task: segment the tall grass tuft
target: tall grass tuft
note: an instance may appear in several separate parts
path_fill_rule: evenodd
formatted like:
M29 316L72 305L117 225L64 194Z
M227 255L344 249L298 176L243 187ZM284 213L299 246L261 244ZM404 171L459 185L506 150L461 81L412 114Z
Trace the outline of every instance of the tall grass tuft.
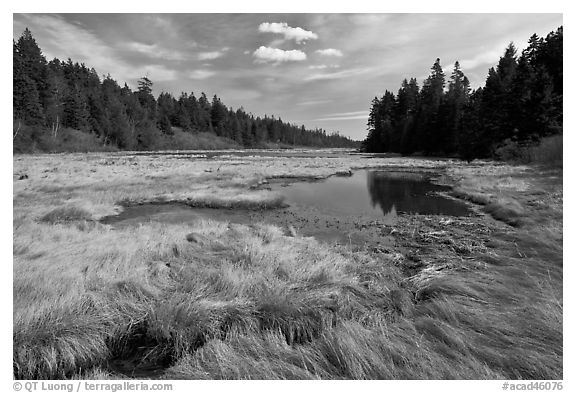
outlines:
M74 206L63 206L52 210L44 215L40 218L40 222L52 224L67 223L78 221L89 221L93 218L90 213L84 209Z

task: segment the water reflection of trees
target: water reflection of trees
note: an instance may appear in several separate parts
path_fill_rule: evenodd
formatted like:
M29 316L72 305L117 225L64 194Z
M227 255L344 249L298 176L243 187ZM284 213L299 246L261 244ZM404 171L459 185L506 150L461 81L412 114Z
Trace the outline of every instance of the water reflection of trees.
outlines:
M432 192L444 189L444 187L438 186L426 181L422 175L407 173L398 173L368 172L367 177L367 185L371 201L373 207L379 206L385 215L389 214L394 209L399 212L413 212L423 214L444 214L461 215L466 214L467 210L465 207L450 200L434 195L429 194Z

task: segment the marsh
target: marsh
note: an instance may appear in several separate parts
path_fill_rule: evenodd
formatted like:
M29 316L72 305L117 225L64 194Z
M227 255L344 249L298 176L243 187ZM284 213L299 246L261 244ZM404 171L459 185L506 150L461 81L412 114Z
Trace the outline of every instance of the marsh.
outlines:
M298 157L232 154L210 158L116 153L14 156L14 371L19 378L149 378L316 379L497 378L562 379L562 172L496 163L366 156L342 151L311 152ZM357 230L345 241L334 241L307 229L336 223L329 233ZM266 213L292 210L301 210L298 217L266 221ZM159 211L118 220L101 221L103 217L122 216L142 207ZM349 188L357 200L343 206L336 192ZM195 209L223 214L186 218ZM323 203L321 193L305 194L305 187L333 196ZM250 218L244 221L231 219L239 212ZM397 212L393 221L385 220L390 210ZM408 206L429 209L408 212ZM505 221L514 212L514 226ZM310 210L321 212L315 219ZM352 224L343 217L355 217Z

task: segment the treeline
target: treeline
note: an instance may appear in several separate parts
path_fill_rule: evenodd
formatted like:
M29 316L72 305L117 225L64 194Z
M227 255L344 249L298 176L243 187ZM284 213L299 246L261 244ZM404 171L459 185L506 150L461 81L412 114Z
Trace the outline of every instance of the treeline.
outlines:
M536 143L543 137L561 134L563 121L563 27L542 38L535 34L529 39L527 48L518 56L516 49L512 43L507 47L496 68L490 68L485 86L472 91L468 80L457 61L447 82L440 60L436 59L430 75L420 88L415 78L403 81L397 95L387 90L381 98L376 97L372 102L368 123L368 136L363 142L363 150L370 152L394 152L406 155L413 154L460 156L465 159L492 157L498 149L508 144L520 147Z
M328 134L322 129L309 130L283 121L279 118L265 116L259 117L245 112L243 108L235 110L226 106L215 94L210 101L204 92L198 98L192 93L182 93L177 99L170 94L163 92L156 99L152 93L152 82L146 77L139 79L137 90L133 92L125 83L122 87L109 75L101 79L94 69L70 60L63 62L56 58L48 62L28 28L17 41L13 43L13 115L15 126L13 137L15 145L22 126L35 130L25 142L48 137L57 139L62 129L74 129L94 136L98 143L123 149L154 149L160 146L176 132L190 134L209 133L244 147L265 147L269 145L293 145L323 147L352 147L357 143L337 133Z

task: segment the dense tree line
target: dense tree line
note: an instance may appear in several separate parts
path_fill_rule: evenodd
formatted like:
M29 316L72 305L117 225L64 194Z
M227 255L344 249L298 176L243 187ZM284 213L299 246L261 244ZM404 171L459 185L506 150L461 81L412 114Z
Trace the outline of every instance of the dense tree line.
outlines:
M528 41L528 46L519 56L512 42L506 49L495 68L490 68L485 86L472 91L468 80L457 61L447 81L439 59L434 62L430 74L420 89L416 79L404 80L396 96L387 89L381 98L376 97L372 102L368 123L368 135L363 144L363 150L370 152L395 152L408 155L417 152L429 155L458 155L466 159L490 157L498 147L511 142L521 145L534 143L543 137L562 133L563 84L563 27L542 38L534 34Z
M13 43L13 116L18 130L22 124L36 127L56 138L63 128L75 129L96 135L103 144L116 146L121 149L153 149L159 138L170 136L176 129L190 133L207 132L232 140L244 147L262 147L266 143L323 147L351 147L356 143L338 133L328 134L322 129L307 130L304 126L293 125L273 116L257 117L241 108L234 110L228 107L215 94L210 101L204 92L198 98L192 93L182 93L177 99L169 93L163 92L156 99L152 93L152 81L146 77L139 79L137 90L133 92L125 83L122 87L109 75L101 79L95 70L68 59L65 63L56 58L48 62L28 28L17 41Z

